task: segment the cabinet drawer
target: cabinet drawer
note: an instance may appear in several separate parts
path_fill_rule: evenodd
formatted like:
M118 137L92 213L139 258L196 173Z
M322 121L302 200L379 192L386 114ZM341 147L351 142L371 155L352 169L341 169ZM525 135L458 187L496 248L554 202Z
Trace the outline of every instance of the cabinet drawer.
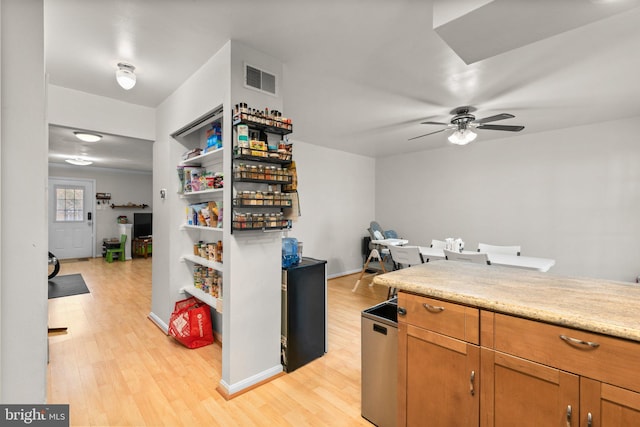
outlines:
M398 315L398 321L412 325L471 343L479 344L479 313L478 309L417 295L400 292L398 298L398 306L406 310L406 315Z
M500 314L496 314L494 328L496 350L563 370L640 392L640 373L637 368L637 362L640 351L640 343L633 342L574 329Z

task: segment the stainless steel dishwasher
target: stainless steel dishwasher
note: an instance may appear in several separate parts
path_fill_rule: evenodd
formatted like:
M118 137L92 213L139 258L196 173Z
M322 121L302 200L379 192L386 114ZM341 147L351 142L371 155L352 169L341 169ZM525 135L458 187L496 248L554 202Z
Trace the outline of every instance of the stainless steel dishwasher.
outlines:
M362 311L361 329L361 415L369 421L379 427L391 427L396 426L397 398L397 341L398 337L397 324L397 299L394 298Z

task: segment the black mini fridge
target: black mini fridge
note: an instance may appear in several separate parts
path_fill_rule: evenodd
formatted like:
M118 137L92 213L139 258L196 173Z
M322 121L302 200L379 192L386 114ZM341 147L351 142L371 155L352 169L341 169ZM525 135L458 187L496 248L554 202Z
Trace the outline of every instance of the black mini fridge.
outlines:
M290 372L324 355L327 351L327 296L326 273L326 261L303 257L299 264L282 270L282 314L281 361L285 372Z

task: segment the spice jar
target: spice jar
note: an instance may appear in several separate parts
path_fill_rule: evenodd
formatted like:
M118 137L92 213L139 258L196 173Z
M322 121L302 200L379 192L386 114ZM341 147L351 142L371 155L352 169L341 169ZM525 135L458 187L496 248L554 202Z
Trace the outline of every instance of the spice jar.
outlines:
M253 215L252 213L252 224L251 228L263 228L264 226L264 219L262 214L258 213L254 213Z
M269 216L269 221L268 226L274 228L278 226L276 213L270 213Z
M261 191L257 191L256 193L255 191L255 205L260 205L261 207L264 203L264 196L262 192Z
M237 197L239 206L243 206L249 204L249 201L251 197L251 192L249 191L238 191L238 197Z
M274 179L273 177L275 173L275 167L273 166L269 166L265 168L265 180L270 181L271 181Z
M250 167L250 174L249 178L252 179L258 179L258 170L257 166L253 165L251 166Z
M234 227L238 229L243 229L247 228L247 215L244 213L236 213L234 219Z

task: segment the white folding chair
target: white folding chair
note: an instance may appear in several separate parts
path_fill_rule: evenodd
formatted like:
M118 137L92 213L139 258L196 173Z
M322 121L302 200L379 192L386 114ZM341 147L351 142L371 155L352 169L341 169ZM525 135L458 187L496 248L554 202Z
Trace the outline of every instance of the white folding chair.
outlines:
M447 246L447 242L445 241L433 239L431 242L430 247L432 248L441 249L445 249ZM425 262L429 262L429 258L425 258L424 261Z
M448 260L463 261L476 263L481 264L491 265L487 253L461 253L444 249L445 259Z
M390 246L389 248L394 266L399 269L424 263L424 261L418 246ZM389 288L388 299L389 299L395 295L395 288Z
M479 242L477 251L480 252L489 254L493 253L498 254L502 254L515 255L520 256L521 246L502 246L485 244Z
M418 246L390 246L389 249L391 253L391 257L395 265L400 268L421 264L424 262L423 258L421 254Z

